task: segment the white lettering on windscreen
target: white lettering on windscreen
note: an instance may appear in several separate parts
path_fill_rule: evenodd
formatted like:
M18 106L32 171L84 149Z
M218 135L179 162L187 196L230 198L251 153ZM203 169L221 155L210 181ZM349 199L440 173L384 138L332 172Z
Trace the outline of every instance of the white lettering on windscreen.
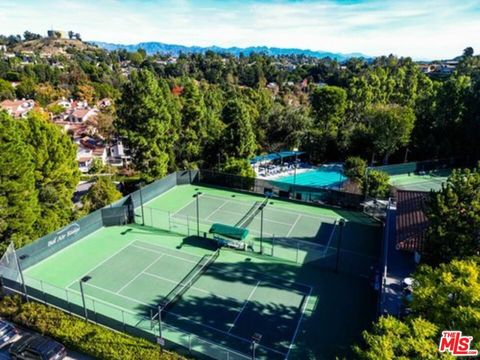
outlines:
M75 223L58 232L55 238L49 241L48 240L47 246L49 247L54 245L78 233L80 229L80 225L76 223Z

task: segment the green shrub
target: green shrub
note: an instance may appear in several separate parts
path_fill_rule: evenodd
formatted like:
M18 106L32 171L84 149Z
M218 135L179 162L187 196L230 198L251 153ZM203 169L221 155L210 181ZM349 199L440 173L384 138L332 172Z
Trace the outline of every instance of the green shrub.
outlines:
M388 197L390 192L390 188L389 181L390 179L388 174L384 172L380 171L373 170L369 171L368 175L365 179L362 187L364 192L369 196L379 199L384 199Z
M20 325L30 328L42 334L56 339L69 348L77 350L96 358L111 360L138 359L155 359L168 360L184 358L176 354L165 351L160 355L160 347L146 340L115 332L98 325L93 324L53 308L34 302L24 303L19 296L6 296L0 302L0 316Z
M349 179L357 183L361 183L365 176L367 166L366 161L359 157L350 157L345 160L344 167L344 175Z

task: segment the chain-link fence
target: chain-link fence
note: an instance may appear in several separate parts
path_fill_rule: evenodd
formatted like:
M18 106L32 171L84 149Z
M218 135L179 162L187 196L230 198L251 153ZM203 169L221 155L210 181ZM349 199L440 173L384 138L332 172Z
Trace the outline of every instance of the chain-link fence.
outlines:
M467 165L467 161L465 159L453 158L447 158L445 159L440 159L421 161L404 163L388 165L377 166L369 168L369 170L373 170L380 171L384 172L390 175L399 175L404 174L413 173L417 174L423 172L427 173L432 171L446 169L450 169L456 167L462 167Z
M321 205L337 206L359 210L363 207L361 204L364 199L362 195L343 191L313 186L297 185L279 181L250 178L205 170L200 170L197 177L191 177L196 183L237 190L264 195L270 193L286 200L293 200L305 203L313 203Z
M45 282L26 276L25 281L26 285L24 289L20 280L3 277L3 287L8 291L19 294L30 301L34 301L58 308L72 315L86 319L90 322L135 336L144 338L154 342L159 337L158 323L152 327L150 318L143 313L130 311L101 300L91 297L85 293L88 292L88 283L82 284L86 291L83 295L80 291L70 288L61 288ZM226 334L222 334L225 344L216 343L189 332L169 323L169 319L162 321L162 337L165 342L164 347L186 355L200 355L219 360L235 359L242 360L251 359L251 343L243 339L236 339ZM259 345L256 350L259 359L281 359L276 353ZM226 343L234 341L237 350L232 349ZM173 323L178 315L168 314Z

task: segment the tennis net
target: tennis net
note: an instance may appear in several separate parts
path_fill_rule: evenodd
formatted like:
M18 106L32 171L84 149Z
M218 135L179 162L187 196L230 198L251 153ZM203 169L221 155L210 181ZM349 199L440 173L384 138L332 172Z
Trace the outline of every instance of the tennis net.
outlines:
M249 210L235 226L238 227L245 228L249 226L256 216L268 203L269 197L268 197L262 202L255 202L254 206Z
M207 269L219 256L219 248L213 254L209 256L207 255L202 258L198 263L176 286L163 300L160 305L161 311L168 311L181 296L192 286Z

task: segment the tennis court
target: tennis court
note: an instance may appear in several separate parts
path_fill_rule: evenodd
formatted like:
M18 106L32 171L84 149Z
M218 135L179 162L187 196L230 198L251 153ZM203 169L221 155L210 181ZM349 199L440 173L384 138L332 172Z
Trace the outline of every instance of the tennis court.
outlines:
M390 176L390 183L394 186L398 188L403 190L418 191L424 191L428 192L432 190L437 192L441 187L442 183L445 183L452 170L450 169L443 169L435 171L420 174L414 173L409 173L397 175Z
M119 249L111 249L111 255L104 258L78 276L79 272L66 269L58 270L63 258L86 258L86 249L92 250L95 241L101 241L101 231L88 240L90 248L68 248L57 255L33 266L25 271L26 283L32 287L39 286L39 280L43 281L41 287L46 291L51 288L46 274L56 272L55 285L67 284L65 288L72 299L76 297L79 304L81 299L80 280L87 278L82 284L87 306L93 317L99 316L128 317L127 321L159 335L158 310L158 305L170 301L162 312L162 335L168 338L172 328L180 328L226 346L242 354L249 353L253 334L261 334L262 338L257 350L259 357L285 359L292 346L311 292L311 287L260 273L251 272L246 278L243 271L232 271L231 267L223 268L218 252L211 252L201 256L165 247L147 240L132 240ZM168 297L182 287L182 296L178 298ZM56 289L54 293L58 294L60 290ZM199 264L203 267L199 272ZM118 317L118 321L126 320ZM152 314L155 321L151 322ZM240 262L239 267L245 266Z
M233 191L196 185L182 185L168 188L135 209L134 222L127 225L98 225L105 221L110 222L112 209L73 224L22 250L20 259L25 265L23 273L29 296L111 328L155 341L160 334L167 347L193 355L203 354L216 359L250 359L253 347L258 359L314 358L327 359L350 351L348 346L375 317L376 297L369 284L372 266L378 258L380 228L362 213L333 208L323 208ZM243 251L224 248L217 251L217 244L207 232L213 223L218 223L243 226L249 230L251 247ZM336 223L340 217L347 220L341 246ZM78 238L59 249L51 249L68 240L70 236ZM20 279L13 277L18 292L22 292ZM308 264L319 267L304 267Z
M368 276L377 260L379 251L377 234L378 228L373 226L362 214L334 209L317 208L285 202L280 199L263 197L217 189L193 186L182 186L174 189L144 205L143 217L145 224L157 228L184 233L196 234L197 206L200 235L207 234L212 224L219 223L248 228L250 234L247 241L249 249L299 263L317 264L321 268L335 268L337 259L337 251L341 251L340 266L347 271L362 276ZM346 224L342 231L342 239L340 239L339 223L340 219L346 219ZM142 218L141 212L137 208L137 221L140 222ZM262 211L257 210L262 204L266 204Z

